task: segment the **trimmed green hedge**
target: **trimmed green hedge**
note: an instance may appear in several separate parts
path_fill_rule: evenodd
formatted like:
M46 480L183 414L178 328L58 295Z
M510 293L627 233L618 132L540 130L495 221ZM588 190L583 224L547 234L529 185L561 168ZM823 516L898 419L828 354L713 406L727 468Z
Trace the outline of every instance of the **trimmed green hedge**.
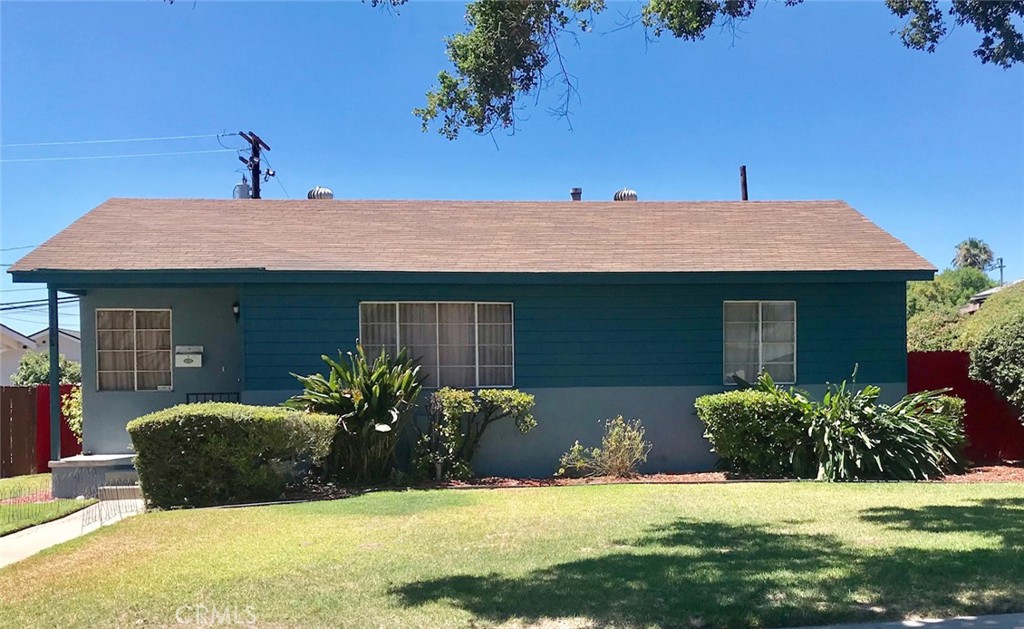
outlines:
M705 437L711 441L715 452L738 472L765 477L806 477L813 447L805 445L810 419L805 414L806 409L784 395L774 394L752 389L746 389L699 397L696 401L698 416L707 425Z
M127 424L135 452L141 487L149 505L161 508L210 506L271 500L279 498L287 483L302 472L320 464L328 452L337 420L335 416L310 413L277 407L265 407L223 403L202 403L176 406L137 418Z

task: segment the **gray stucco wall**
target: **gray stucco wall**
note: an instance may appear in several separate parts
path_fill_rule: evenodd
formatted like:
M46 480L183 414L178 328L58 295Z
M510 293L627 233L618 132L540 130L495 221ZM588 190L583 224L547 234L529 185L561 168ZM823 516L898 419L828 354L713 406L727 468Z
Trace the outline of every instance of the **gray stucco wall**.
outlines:
M189 393L225 392L241 392L241 327L235 320L231 307L238 298L237 287L163 288L91 289L81 299L83 414L83 451L107 454L130 452L130 441L124 426L131 420L143 414L185 402ZM172 312L172 345L200 345L204 347L203 366L199 368L173 368L173 391L97 391L95 313L96 308L170 308Z
M698 396L726 391L724 386L655 387L611 387L527 388L523 390L536 396L535 416L539 425L525 436L509 421L493 424L485 434L474 462L474 470L478 475L547 477L555 473L560 456L578 440L586 447L599 446L605 420L619 414L628 419L640 418L645 428L647 440L653 444L646 464L642 469L646 472L682 472L712 470L718 461L709 442L703 438L704 424L697 418L694 403ZM243 402L255 404L278 404L295 391L245 391L242 396ZM906 383L877 383L882 389L882 402L895 402L906 393ZM823 383L804 387L811 394L820 398L826 387Z

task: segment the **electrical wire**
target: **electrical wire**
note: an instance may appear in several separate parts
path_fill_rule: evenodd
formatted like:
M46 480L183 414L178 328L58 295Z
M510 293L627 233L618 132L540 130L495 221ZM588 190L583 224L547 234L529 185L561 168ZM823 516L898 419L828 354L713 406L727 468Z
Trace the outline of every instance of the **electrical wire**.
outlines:
M143 142L166 141L218 137L225 134L200 134L196 135L166 136L158 137L114 139L41 142L2 144L1 148L22 147L57 146L120 143Z
M30 245L26 246L20 246L16 247L0 248L0 252L3 252L19 250L29 249L37 247L39 245Z
M207 149L201 150L149 153L90 156L43 157L39 158L30 158L0 159L0 163L31 162L58 161L67 161L97 159L110 159L165 156L214 153L232 152L234 149Z

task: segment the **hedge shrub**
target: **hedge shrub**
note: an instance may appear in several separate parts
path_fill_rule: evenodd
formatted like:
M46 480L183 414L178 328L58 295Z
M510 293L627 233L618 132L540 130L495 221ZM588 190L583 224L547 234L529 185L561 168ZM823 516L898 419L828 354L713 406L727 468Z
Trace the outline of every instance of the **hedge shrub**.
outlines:
M800 400L783 394L776 394L753 389L746 389L699 397L696 401L698 416L706 425L705 437L712 443L714 452L731 464L736 471L763 477L781 477L806 476L810 455L810 448L804 444L810 419L806 414L807 408Z
M970 377L986 382L1013 404L1024 418L1024 282L1008 286L991 296L964 326L964 344L971 353Z
M160 508L209 506L273 500L279 497L289 481L320 463L328 453L337 418L329 415L309 413L285 408L252 406L224 403L202 403L176 406L137 418L126 425L135 451L141 487L149 505Z
M965 441L962 425L964 403L958 398L941 395L943 391L927 391L908 395L893 405L878 403L879 387L869 385L857 390L845 381L830 386L820 401L812 401L805 392L777 387L766 374L762 374L755 388L704 396L696 400L698 415L707 426L705 436L713 445L716 452L735 470L764 477L793 477L835 481L864 480L918 480L941 477L944 473L960 471L963 466L961 451Z

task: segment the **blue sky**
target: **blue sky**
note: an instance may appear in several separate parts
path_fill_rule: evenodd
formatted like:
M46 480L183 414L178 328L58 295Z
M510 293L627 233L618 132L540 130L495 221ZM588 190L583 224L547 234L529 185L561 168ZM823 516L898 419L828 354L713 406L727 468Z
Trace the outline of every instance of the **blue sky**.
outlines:
M621 186L633 187L646 200L737 199L739 164L748 165L752 199L844 199L941 268L948 265L955 244L969 235L983 238L1005 259L1007 280L1024 277L1024 66L1009 71L982 65L970 54L980 37L972 30L958 27L933 55L906 50L890 32L902 25L880 2L811 2L795 7L763 3L735 37L715 30L701 43L665 39L648 44L640 27L615 31L623 14L638 11L635 3L610 3L592 32L562 46L581 93L569 124L546 113L559 99L555 89L525 109L515 135L467 136L455 142L422 131L411 113L446 63L442 37L463 29L464 3L412 1L396 15L355 2L246 3L179 0L175 3L0 3L0 144L8 144L204 134L251 129L266 139L279 181L265 184L264 197L300 197L315 184L328 185L341 198L565 199L571 186L583 186L585 199L607 199ZM38 244L108 197L229 197L240 165L232 153L207 153L146 158L0 163L0 249ZM215 137L170 142L2 148L3 160L219 149ZM45 312L19 312L2 321L28 333L45 326ZM5 272L0 287L3 302L46 296L11 283ZM73 307L62 309L62 325L77 328ZM24 250L6 250L1 261L13 262Z

